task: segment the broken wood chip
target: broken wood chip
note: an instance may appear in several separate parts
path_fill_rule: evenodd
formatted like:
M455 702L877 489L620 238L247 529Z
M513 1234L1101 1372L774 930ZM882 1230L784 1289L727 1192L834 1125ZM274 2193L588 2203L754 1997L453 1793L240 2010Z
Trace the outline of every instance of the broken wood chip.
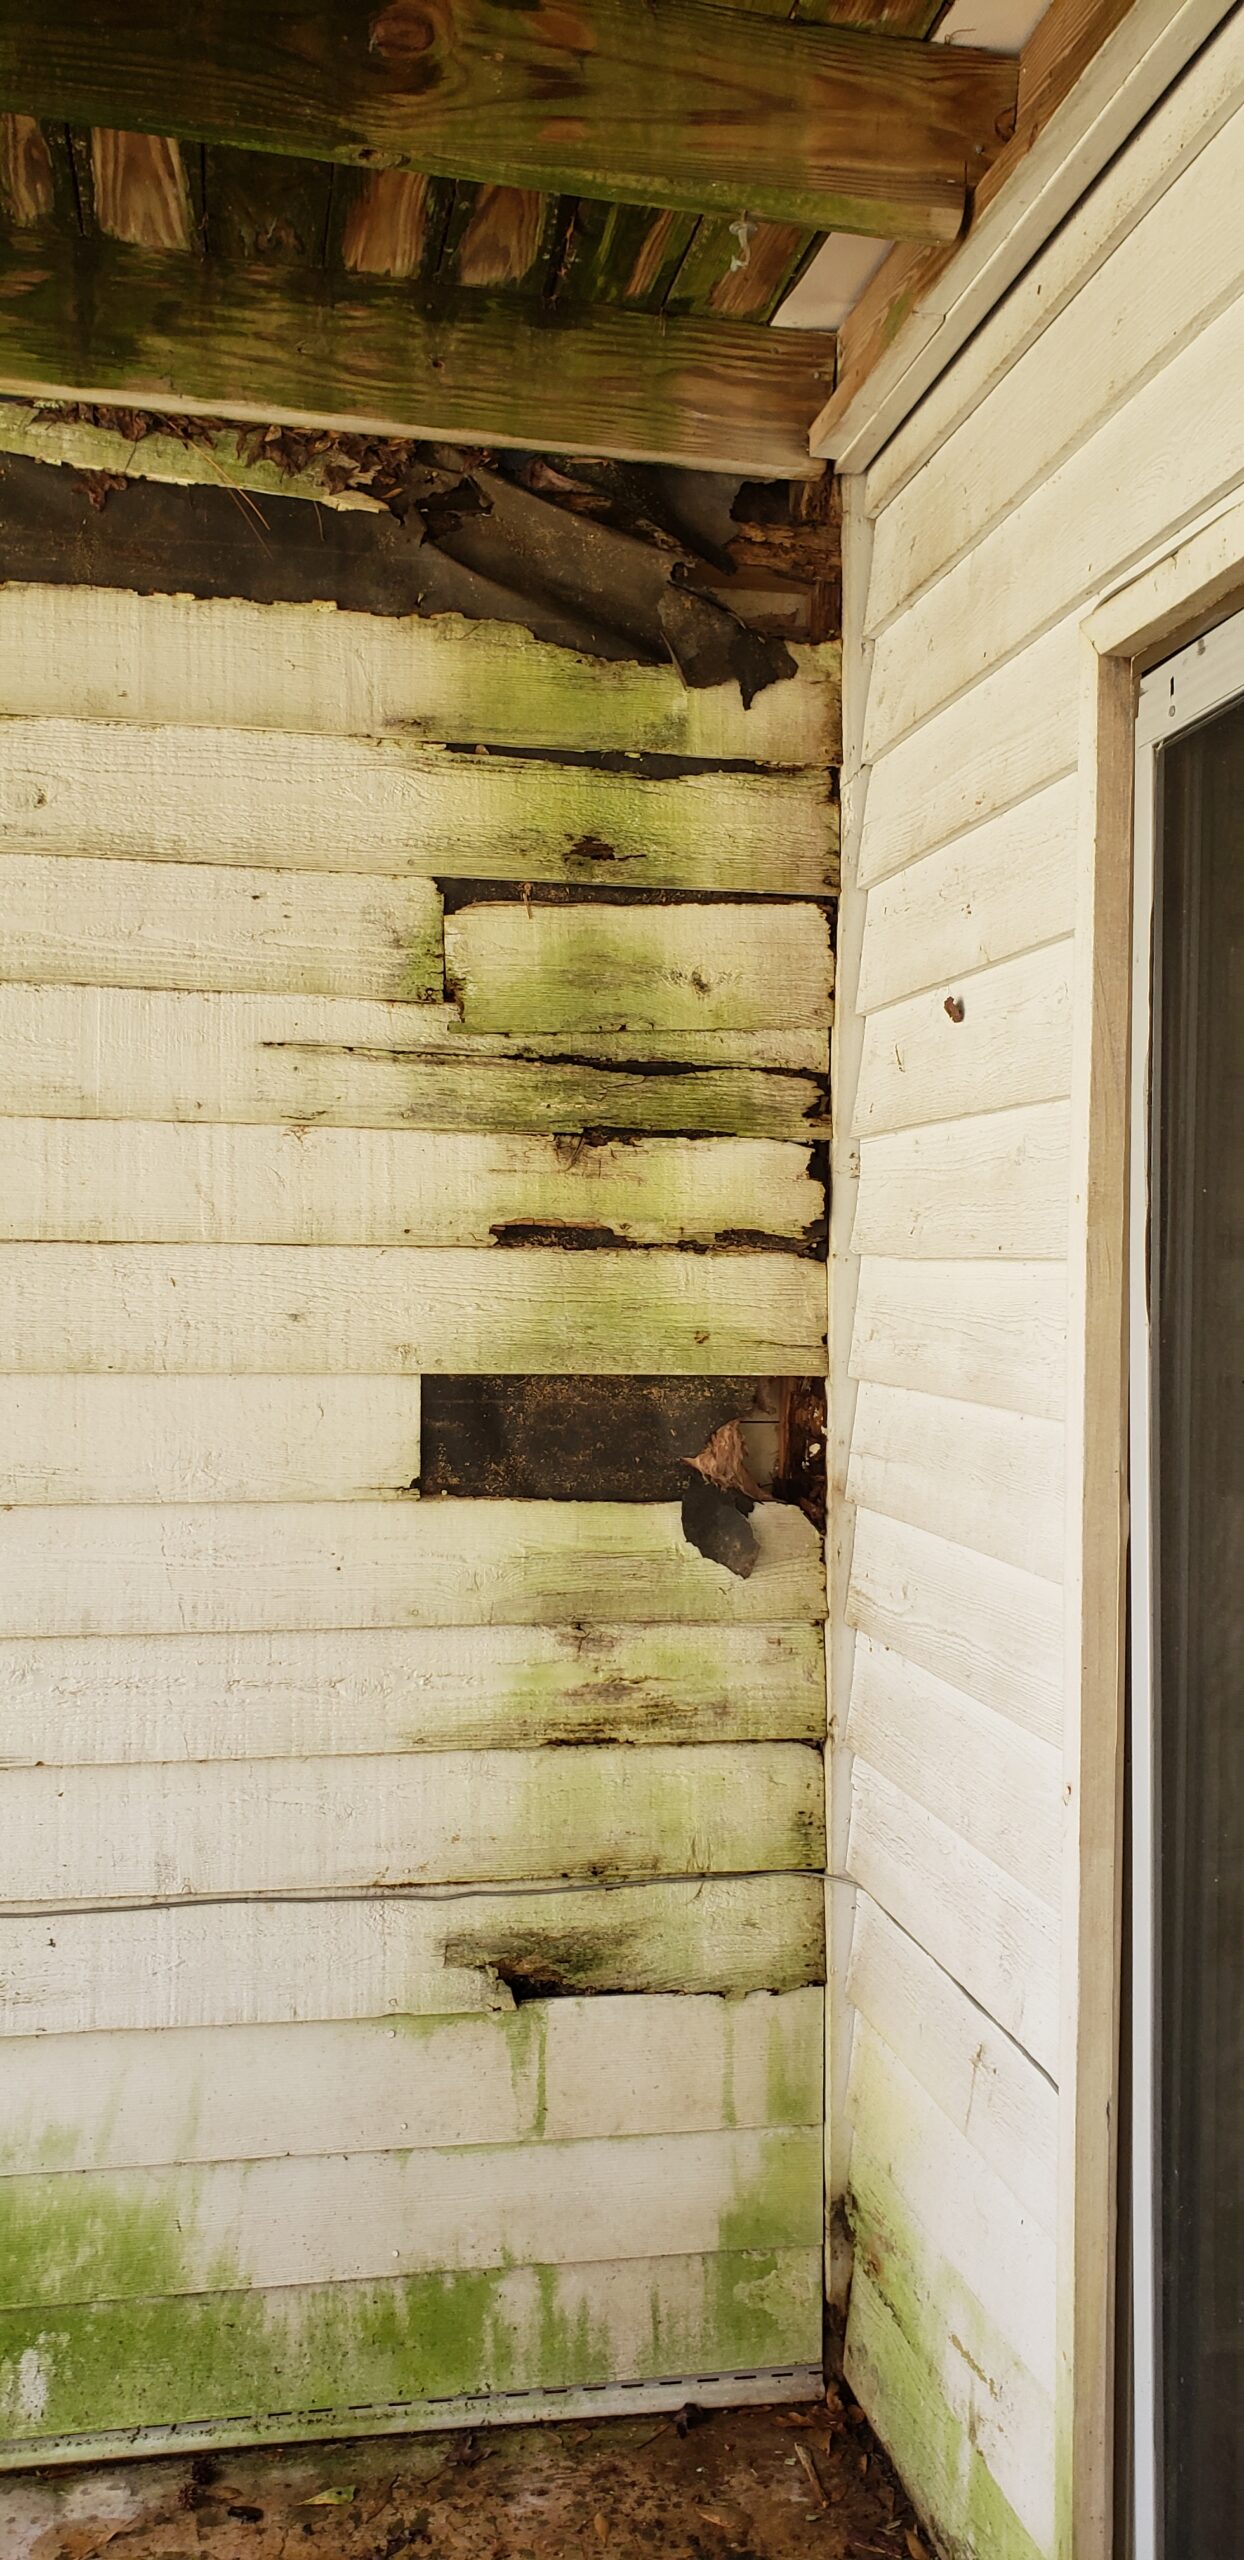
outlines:
M749 1465L740 1420L733 1419L716 1428L699 1454L684 1461L719 1491L741 1493L749 1502L770 1498L756 1481Z
M905 2536L905 2545L910 2560L928 2560L927 2548L920 2536L914 2529L908 2529Z
M825 2514L829 2512L824 2483L808 2448L802 2444L796 2444L794 2449L795 2455L809 2480L819 2500L819 2507L812 2511L817 2514Z

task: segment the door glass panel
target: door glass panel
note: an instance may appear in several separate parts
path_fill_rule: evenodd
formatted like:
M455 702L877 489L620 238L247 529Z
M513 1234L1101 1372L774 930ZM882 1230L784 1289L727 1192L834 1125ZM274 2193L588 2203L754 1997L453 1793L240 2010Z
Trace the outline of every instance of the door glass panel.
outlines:
M1165 747L1159 761L1159 854L1153 1174L1155 1604L1158 2000L1157 2034L1159 2341L1165 2560L1198 2560L1244 2548L1244 1751L1244 702L1237 702Z

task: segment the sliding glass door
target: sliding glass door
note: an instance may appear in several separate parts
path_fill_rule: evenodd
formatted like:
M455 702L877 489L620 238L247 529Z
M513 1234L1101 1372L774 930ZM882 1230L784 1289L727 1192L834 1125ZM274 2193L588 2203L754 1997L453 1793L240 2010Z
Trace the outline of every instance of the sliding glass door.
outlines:
M1148 1017L1152 1043L1137 1080L1134 1322L1133 2007L1137 2560L1215 2560L1244 2549L1244 616L1147 678L1139 715L1137 1047Z

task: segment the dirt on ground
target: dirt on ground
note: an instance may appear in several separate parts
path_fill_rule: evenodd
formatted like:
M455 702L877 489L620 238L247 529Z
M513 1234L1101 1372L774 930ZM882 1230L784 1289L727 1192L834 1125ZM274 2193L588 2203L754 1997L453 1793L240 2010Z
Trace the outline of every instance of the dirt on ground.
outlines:
M705 2412L247 2451L29 2475L0 2484L0 2548L5 2560L651 2560L928 2560L928 2549L888 2463L851 2398L832 2386L825 2402L786 2408Z

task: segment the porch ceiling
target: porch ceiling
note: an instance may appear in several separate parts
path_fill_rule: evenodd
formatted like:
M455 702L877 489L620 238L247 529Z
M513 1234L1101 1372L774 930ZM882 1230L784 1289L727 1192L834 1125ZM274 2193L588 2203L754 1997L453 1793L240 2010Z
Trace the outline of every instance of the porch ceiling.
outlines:
M777 476L814 473L808 430L835 390L835 333L767 325L830 231L858 230L943 256L967 220L972 189L1014 130L1021 67L995 53L923 42L945 11L935 0L674 0L637 13L629 0L391 0L371 11L350 0L144 0L65 0L51 23L26 0L0 0L0 390L256 419L661 460ZM1050 18L1101 16L1103 0L1056 0Z

